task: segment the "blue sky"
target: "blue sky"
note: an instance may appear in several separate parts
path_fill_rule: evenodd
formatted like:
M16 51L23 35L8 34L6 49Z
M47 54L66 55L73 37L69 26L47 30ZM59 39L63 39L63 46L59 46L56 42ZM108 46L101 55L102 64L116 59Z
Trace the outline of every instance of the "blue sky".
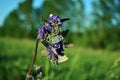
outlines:
M2 25L5 18L6 16L7 18L7 16L10 12L18 7L18 3L23 2L23 0L1 0L0 3L0 25Z
M8 14L14 10L14 9L18 8L18 5L19 3L25 1L23 0L1 0L0 3L0 26L3 25L4 20L8 15ZM33 5L33 7L40 7L40 6L43 2L43 0L34 0Z
M0 26L3 24L4 20L10 12L11 12L15 9L19 7L18 6L19 3L25 1L23 0L1 0L0 3ZM92 1L93 0L83 0L85 4L86 8L86 12L89 13L91 12L91 5L90 5ZM34 0L33 5L33 7L40 7L42 4L44 0Z

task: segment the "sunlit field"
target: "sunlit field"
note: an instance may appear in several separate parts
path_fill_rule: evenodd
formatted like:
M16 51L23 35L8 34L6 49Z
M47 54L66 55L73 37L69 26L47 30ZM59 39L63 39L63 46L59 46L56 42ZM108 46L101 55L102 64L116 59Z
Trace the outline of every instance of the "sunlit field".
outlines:
M120 57L119 51L114 52L106 50L102 50L98 49L99 50L94 50L90 48L85 48L78 46L74 45L74 46L65 50L65 54L69 57L69 60L65 62L60 64L56 67L53 67L50 63L47 57L47 56L40 57L40 51L44 48L41 43L39 43L39 47L37 57L35 64L43 66L44 72L43 76L43 80L120 80L120 75L119 77L120 72L120 68L119 70L120 65L120 61L119 57ZM27 72L27 70L30 64L32 59L35 41L36 40L20 39L12 38L0 37L0 80L24 80ZM32 74L34 75L34 68L33 66Z

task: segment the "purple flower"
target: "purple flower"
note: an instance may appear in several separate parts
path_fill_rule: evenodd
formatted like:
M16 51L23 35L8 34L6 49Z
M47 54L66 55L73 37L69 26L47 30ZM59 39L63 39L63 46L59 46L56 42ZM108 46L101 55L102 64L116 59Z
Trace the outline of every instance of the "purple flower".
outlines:
M56 50L59 56L60 54L61 56L64 55L63 50L64 52L63 45L63 41L61 41L56 44L60 46L56 48Z
M38 37L36 38L41 39L42 39L44 34L44 32L42 28L38 28Z
M51 33L52 27L51 25L43 25L43 27L47 33Z
M62 24L61 20L58 16L54 15L51 15L48 20L49 23L58 23L56 24L61 25Z
M53 46L57 49L60 49L61 45L60 47L60 44L56 44Z
M57 65L60 61L61 63L61 61L65 56L63 52L65 50L63 49L64 43L63 45L64 38L68 32L70 30L62 31L61 32L61 27L58 26L61 26L64 21L69 20L68 18L60 19L58 16L51 14L49 18L46 20L47 19L43 19L44 23L45 24L41 27L43 28L38 28L38 39L43 39L41 40L43 45L47 48L48 52L48 57L52 64L55 65Z
M58 55L57 55L55 51L54 53L54 50L52 49L54 49L52 45L50 45L48 49L48 53L49 51L48 56L48 57L53 65L55 66L58 65Z
M48 56L50 60L55 59L56 59L56 56L54 54L56 53L52 50L53 46L51 45L49 45L48 52Z

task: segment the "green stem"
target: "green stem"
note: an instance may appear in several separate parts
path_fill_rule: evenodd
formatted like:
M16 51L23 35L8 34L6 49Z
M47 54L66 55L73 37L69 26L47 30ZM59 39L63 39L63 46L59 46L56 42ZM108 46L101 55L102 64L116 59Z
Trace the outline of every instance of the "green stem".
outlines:
M25 80L29 80L30 77L29 77L33 66L36 59L37 51L39 40L40 39L36 39L36 42L34 50L34 54L32 58L32 61L27 73L26 78Z

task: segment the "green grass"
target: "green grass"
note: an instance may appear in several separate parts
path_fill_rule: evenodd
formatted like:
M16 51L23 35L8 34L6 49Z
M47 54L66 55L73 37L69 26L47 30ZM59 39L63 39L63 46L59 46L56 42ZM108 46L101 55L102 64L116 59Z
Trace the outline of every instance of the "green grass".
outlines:
M44 67L44 73L43 80L120 80L120 77L116 78L116 76L110 78L111 73L112 74L114 74L115 71L111 72L111 68L115 62L115 60L119 58L120 57L120 53L119 51L113 52L106 50L94 50L90 48L86 48L74 45L72 48L69 48L65 50L65 54L68 55L69 59L68 61L60 64L56 67L53 67L48 60L47 56L43 57L40 57L40 49L41 51L44 47L39 42L39 47L37 57L35 64L38 65L40 65ZM0 80L24 80L27 72L27 70L31 62L31 60L33 53L34 48L35 40L21 39L8 38L0 37ZM115 75L120 75L120 70L119 72ZM34 72L34 69L33 70Z

